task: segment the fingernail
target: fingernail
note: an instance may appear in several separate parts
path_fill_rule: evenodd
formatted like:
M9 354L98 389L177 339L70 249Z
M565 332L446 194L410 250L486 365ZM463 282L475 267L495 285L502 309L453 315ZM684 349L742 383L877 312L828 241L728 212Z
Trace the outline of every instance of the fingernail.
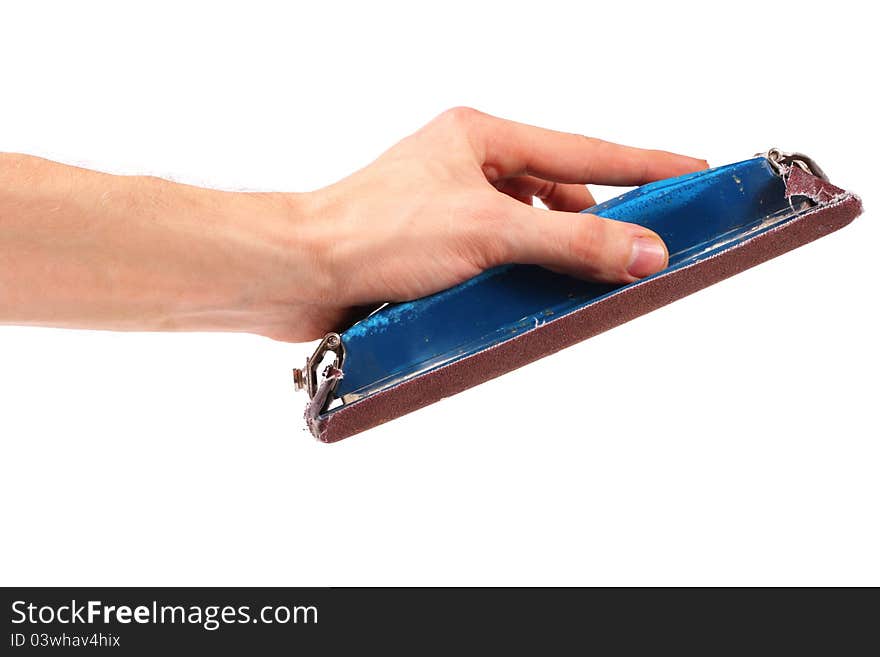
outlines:
M649 237L639 237L633 240L630 260L627 270L630 275L641 278L654 273L665 267L667 258L666 251L663 245L657 238Z

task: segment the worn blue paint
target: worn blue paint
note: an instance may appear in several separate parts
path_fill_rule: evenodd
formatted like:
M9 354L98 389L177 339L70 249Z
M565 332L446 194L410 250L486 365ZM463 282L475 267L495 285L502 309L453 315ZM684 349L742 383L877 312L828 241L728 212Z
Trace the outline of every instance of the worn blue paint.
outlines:
M509 265L489 270L451 289L411 302L389 305L342 333L346 351L345 374L338 387L337 396L350 395L347 400L363 397L418 373L455 360L515 336L585 306L623 287L585 282L535 266ZM763 156L701 172L648 184L585 211L606 217L638 223L655 230L665 241L670 253L670 267L679 267L708 256L762 229L768 217L791 210L781 178L774 173Z

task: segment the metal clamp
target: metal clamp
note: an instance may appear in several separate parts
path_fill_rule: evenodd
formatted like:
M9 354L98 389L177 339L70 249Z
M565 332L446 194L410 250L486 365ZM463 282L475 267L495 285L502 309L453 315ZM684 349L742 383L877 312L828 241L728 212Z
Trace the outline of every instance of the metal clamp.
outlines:
M755 156L762 156L766 157L770 165L777 174L781 176L785 175L789 167L796 166L808 173L828 182L829 180L827 176L818 164L810 157L798 152L784 152L777 148L771 148L765 153L759 153Z
M313 355L308 359L304 368L294 368L293 373L294 383L297 390L305 389L310 399L314 398L318 389L319 381L318 369L328 352L333 352L335 356L333 363L327 366L321 375L326 376L328 368L342 369L345 357L345 349L341 337L336 333L328 333L322 339Z

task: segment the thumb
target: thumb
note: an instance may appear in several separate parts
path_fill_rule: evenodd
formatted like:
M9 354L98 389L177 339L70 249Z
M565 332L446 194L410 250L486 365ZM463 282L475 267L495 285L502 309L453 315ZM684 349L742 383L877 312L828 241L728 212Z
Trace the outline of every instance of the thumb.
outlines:
M580 278L611 283L630 283L667 267L668 251L661 238L651 230L638 225L588 214L553 211L530 207L521 203L511 202L508 206L511 220L508 231L510 260L519 263L536 264Z

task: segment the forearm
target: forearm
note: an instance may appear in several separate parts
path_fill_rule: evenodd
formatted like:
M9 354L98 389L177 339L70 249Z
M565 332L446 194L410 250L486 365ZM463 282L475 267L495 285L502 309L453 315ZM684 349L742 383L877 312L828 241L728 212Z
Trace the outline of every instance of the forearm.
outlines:
M307 295L298 293L315 275L304 242L309 233L297 195L219 192L148 177L108 175L22 155L0 154L0 323L133 330L220 330L266 332L267 323L296 323L297 305L307 303Z

